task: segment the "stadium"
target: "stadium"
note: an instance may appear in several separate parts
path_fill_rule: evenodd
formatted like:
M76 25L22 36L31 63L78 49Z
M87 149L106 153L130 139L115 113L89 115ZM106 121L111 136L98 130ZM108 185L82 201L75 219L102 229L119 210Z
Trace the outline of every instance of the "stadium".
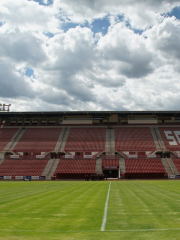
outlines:
M104 239L108 238L113 239L146 239L178 239L179 233L179 182L180 160L179 155L180 113L173 111L160 112L150 111L138 111L132 112L128 111L58 112L11 112L4 109L0 114L1 127L0 136L0 188L1 194L0 198L1 234L0 239Z
M0 240L107 240L145 240L179 240L180 228L180 83L180 1L176 0L147 1L143 0L110 0L17 0L0 0Z
M22 179L26 178L33 179L85 179L85 175L88 179L101 177L116 179L153 179L178 178L180 169L180 154L179 150L180 138L180 112L121 112L86 112L1 112L0 117L1 122L5 123L1 129L1 155L0 174L1 179Z

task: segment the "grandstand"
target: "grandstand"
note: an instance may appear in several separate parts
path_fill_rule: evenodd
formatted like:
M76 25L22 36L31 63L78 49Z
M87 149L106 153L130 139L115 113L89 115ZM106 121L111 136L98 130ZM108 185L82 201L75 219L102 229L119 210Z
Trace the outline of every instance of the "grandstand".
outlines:
M180 113L173 111L160 112L150 111L138 111L132 112L128 111L74 112L0 112L0 120L3 124L3 128L0 129L0 179L22 179L27 176L32 177L32 179L84 179L85 177L100 176L104 175L106 178L123 179L158 179L179 177L180 167Z

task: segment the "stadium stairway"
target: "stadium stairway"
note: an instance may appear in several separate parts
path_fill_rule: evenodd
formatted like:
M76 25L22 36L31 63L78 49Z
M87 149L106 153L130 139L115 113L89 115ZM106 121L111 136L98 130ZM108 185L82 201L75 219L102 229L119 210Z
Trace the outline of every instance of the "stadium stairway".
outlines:
M110 130L112 130L107 128L106 131L106 140L105 149L106 153L110 153L111 149L110 151L111 146L109 145L111 145L110 138Z
M64 134L66 130L66 129L67 128L63 127L60 133L58 140L54 149L54 152L58 152L61 146L62 141Z
M157 136L154 128L152 127L150 127L151 132L153 137L154 142L157 149L157 150L161 150L161 146L159 144Z
M4 148L12 151L13 151L13 150L19 141L20 139L23 135L26 130L27 129L21 128L20 128L13 137L13 141L11 138L10 144L9 142L6 147L8 146L8 148Z
M158 127L155 127L155 131L159 140L162 147L162 150L166 150L166 148L160 133Z
M20 127L16 132L9 142L5 147L4 150L9 150L11 146L20 132L22 129L22 127Z
M165 169L168 174L168 175L172 175L173 173L166 159L167 158L161 158L162 163Z
M126 172L125 162L123 157L120 157L119 160L120 176L121 174L125 174Z
M115 154L115 142L114 129L110 129L110 138L111 150L111 154Z
M47 164L44 170L43 171L42 176L46 176L50 170L50 168L54 160L55 159L50 159Z
M106 141L105 150L107 155L114 155L115 153L115 140L114 133L114 129L108 129L107 127L106 132Z
M173 170L175 175L179 175L179 173L172 159L170 158L168 158L168 160Z
M97 158L96 162L95 173L98 174L102 174L102 158L100 157L98 158Z
M46 177L46 180L51 180L51 176L53 176L54 172L55 172L60 160L61 159L51 159L54 160L50 163L52 164L50 171L49 169L49 172Z
M59 151L62 151L60 152L64 151L64 150L68 136L70 131L70 127L69 127L65 128L65 129L61 143Z

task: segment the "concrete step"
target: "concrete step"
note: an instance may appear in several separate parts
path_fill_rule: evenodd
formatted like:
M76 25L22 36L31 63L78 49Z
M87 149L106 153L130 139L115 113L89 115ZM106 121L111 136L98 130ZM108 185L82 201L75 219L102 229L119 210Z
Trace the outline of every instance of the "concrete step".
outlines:
M166 159L167 158L161 158L161 160L165 169L168 174L168 175L172 175L173 174L169 165Z
M14 141L19 134L22 129L22 127L20 127L16 132L9 142L5 147L4 150L9 150Z
M102 158L100 157L96 159L96 164L95 173L100 174L102 174Z
M160 142L163 149L161 150L166 150L166 148L160 133L158 127L153 128L155 129L157 136Z
M110 140L110 129L107 128L106 131L106 137L105 150L106 152L110 152L111 147Z
M111 149L111 153L115 153L115 140L114 133L114 129L110 129L110 137Z
M58 151L60 148L62 141L66 128L64 126L60 133L58 140L54 149L54 152L58 152Z
M0 160L3 160L4 159L4 155L5 153L4 152L0 152Z
M126 173L125 161L124 158L120 157L119 160L120 174L122 174Z
M13 151L13 150L18 143L21 138L25 132L27 130L23 128L22 128L20 132L19 130L19 132L15 139L14 140L14 141L10 147L9 151L10 150Z
M106 141L105 150L107 155L111 155L115 154L115 142L114 133L114 129L108 129L107 127L106 132Z
M53 164L50 170L48 175L46 177L47 180L51 180L51 177L54 173L55 172L60 160L61 159L53 159Z
M156 146L157 150L160 150L161 148L158 141L156 133L154 127L150 127L151 132L153 137L154 142Z
M42 174L42 176L46 176L51 166L53 161L54 161L54 159L50 159L47 164Z
M179 172L176 167L172 159L170 158L168 158L170 164L173 170L175 175L179 175Z
M64 150L68 136L70 131L70 127L67 127L65 130L62 141L61 140L61 145L59 151L62 151L60 152L64 151Z

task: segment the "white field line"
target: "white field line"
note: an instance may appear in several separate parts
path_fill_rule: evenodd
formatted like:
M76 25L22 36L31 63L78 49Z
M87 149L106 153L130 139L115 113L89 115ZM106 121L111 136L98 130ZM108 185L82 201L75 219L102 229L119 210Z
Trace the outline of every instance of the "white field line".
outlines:
M104 211L103 219L101 227L101 231L105 231L105 228L107 217L108 204L110 191L111 183L110 181L109 186L109 187L106 200Z
M0 229L0 232L6 231L9 232L28 232L51 233L86 233L101 232L101 230L85 230L83 231L79 230L75 231L76 230L72 231L65 231L61 230L57 231L45 230L46 231L40 230L36 230L20 229ZM165 229L126 229L122 230L124 229L118 230L104 230L104 232L150 232L157 231L155 232L162 231L180 231L180 228L167 228Z
M107 232L142 232L157 231L170 231L175 230L176 231L180 231L180 228L168 228L164 229L126 229L122 230L124 229L118 230L104 230Z

